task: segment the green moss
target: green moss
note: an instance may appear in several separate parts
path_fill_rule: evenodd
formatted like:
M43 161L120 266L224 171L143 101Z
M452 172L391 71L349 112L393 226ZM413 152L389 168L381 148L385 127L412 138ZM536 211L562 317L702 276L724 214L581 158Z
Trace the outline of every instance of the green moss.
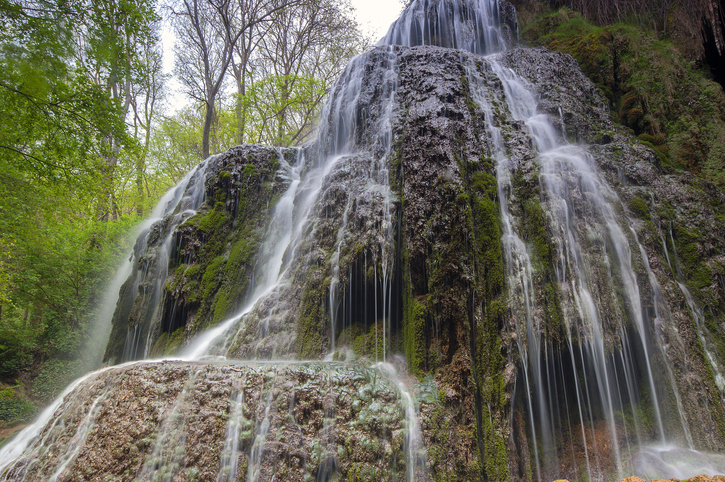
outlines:
M237 268L250 263L252 256L256 253L258 246L256 242L255 236L249 236L247 237L243 237L234 243L230 251L228 263L232 267Z
M182 344L184 339L184 327L175 330L168 339L166 343L163 351L165 355L170 355L175 353Z
M494 175L495 161L483 155L477 163L459 163L466 185L468 203L468 224L473 235L473 256L477 275L474 282L475 298L481 302L481 311L477 319L469 314L469 320L472 339L472 352L473 372L477 396L476 410L477 432L471 435L481 449L480 472L489 480L508 480L508 459L505 439L502 431L506 423L500 418L505 406L503 370L504 358L501 350L502 344L499 331L503 324L503 301L504 277L503 254L501 243L502 230L499 217L500 209L498 202L498 182ZM497 415L491 418L491 411Z
M212 324L216 324L220 321L225 318L228 313L229 305L228 294L225 292L221 292L216 296L213 307L213 315Z
M521 171L516 171L512 177L512 182L515 195L519 202L522 213L522 227L532 255L532 264L535 270L543 275L543 287L541 301L544 310L547 330L552 340L557 340L562 335L562 318L560 306L560 298L554 268L555 256L550 242L551 236L548 230L548 221L539 200L539 187L537 179L526 179Z
M648 206L645 201L638 197L634 197L629 200L627 204L629 209L637 218L645 220L649 220L651 219Z
M199 264L195 264L188 267L184 273L184 277L188 279L190 279L196 277L200 270L200 266Z
M483 271L480 275L480 279L483 283L486 298L491 299L500 293L503 288L503 265L502 248L500 243L501 231L497 198L498 191L496 178L491 174L485 171L475 172L471 177L471 212L477 244L478 266ZM488 162L485 158L482 166L487 167Z
M149 353L152 357L161 356L164 354L169 338L169 334L166 332L162 332L155 340L150 348Z
M417 376L422 376L426 369L426 320L428 316L427 303L426 299L420 300L412 298L410 284L408 281L404 288L405 292L403 302L404 315L403 313L404 342L405 351L409 372Z
M227 221L228 217L224 212L224 204L219 202L215 204L215 209L210 212L199 220L197 229L207 235L215 235Z
M455 480L455 475L447 470L445 457L447 453L446 449L448 446L446 442L450 436L450 418L446 417L445 404L446 399L445 392L441 392L438 399L435 403L435 407L427 421L431 439L436 443L432 443L428 449L428 462L431 470L433 482L447 482Z
M699 233L695 230L689 231L681 226L677 226L674 231L674 239L676 244L678 261L679 261L686 281L692 292L696 293L712 284L712 277L711 272L708 266L702 262L702 256L698 250Z
M612 108L613 119L630 129L646 145L654 150L661 165L671 169L687 169L699 174L725 190L725 94L720 86L710 79L707 74L686 58L668 41L660 40L637 25L620 23L601 27L590 24L582 16L565 8L538 16L522 30L521 37L530 44L543 46L570 54L577 60L585 73L606 94Z
M222 270L225 263L225 256L219 256L212 261L207 267L202 278L202 282L201 287L204 298L208 299L216 290L223 276Z
M352 340L351 345L354 352L357 356L364 356L371 360L382 360L384 356L382 340L384 335L382 321L377 324L371 324L366 333L358 323L343 331L337 339L341 341ZM389 340L390 343L395 340ZM390 348L389 351L394 351Z
M306 283L302 298L301 304L302 308L297 325L297 353L302 359L318 358L328 344L324 335L327 320L324 312L324 308L326 300L326 286L321 277L315 277Z
M255 177L259 176L259 172L256 167L252 164L246 164L244 167L243 173L246 178Z

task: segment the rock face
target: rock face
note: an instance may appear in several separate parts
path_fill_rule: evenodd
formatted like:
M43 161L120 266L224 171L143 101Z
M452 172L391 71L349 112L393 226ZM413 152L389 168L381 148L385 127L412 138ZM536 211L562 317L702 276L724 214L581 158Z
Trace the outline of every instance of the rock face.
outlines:
M143 363L114 369L90 378L67 397L49 424L2 476L11 480L23 471L39 480L54 474L71 479L105 474L119 479L236 480L235 473L252 480L381 480L603 480L619 476L651 458L648 445L664 443L706 452L720 452L725 442L725 281L725 197L711 185L686 172L667 170L652 151L611 122L603 98L570 57L540 49L512 49L484 58L477 53L502 50L512 38L512 10L502 2L414 2L387 41L351 63L329 96L316 141L295 151L244 145L210 160L186 181L187 199L138 239L136 271L122 290L106 357L120 361L181 351L194 360L206 355L273 362ZM404 352L408 371L422 382L398 380L365 365L391 357ZM658 460L652 477L673 477L672 466ZM336 362L291 364L279 360L328 358ZM721 458L699 454L717 467Z
M281 477L290 481L328 480L334 475L342 480L368 480L374 475L375 480L399 480L405 469L405 406L394 383L383 372L358 366L314 363L280 364L157 362L142 362L108 370L91 376L78 389L67 395L26 453L5 470L3 480L45 481L57 476L63 481L100 480L270 480Z
M249 145L235 148L205 161L182 182L159 220L139 235L133 254L133 271L122 288L112 324L113 328L104 359L117 362L159 356L173 351L202 331L237 311L244 304L255 269L255 255L271 215L271 207L290 184L283 169L296 159L296 150Z

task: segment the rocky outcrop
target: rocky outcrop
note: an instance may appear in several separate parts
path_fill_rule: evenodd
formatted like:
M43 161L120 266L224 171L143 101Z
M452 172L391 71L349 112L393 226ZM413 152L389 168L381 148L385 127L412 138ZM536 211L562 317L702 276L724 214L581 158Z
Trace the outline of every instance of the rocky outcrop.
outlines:
M255 269L255 258L275 202L290 184L279 164L295 163L296 150L253 145L236 147L206 161L178 187L181 192L169 201L171 210L139 236L133 254L133 271L122 287L112 325L112 331L104 359L118 362L173 352L188 342L198 333L237 311L246 299Z
M613 123L598 89L583 75L571 57L538 49L514 49L490 57L439 46L383 45L355 59L330 94L316 142L294 151L243 145L206 162L205 202L181 204L140 238L135 273L124 287L106 357L118 359L164 354L204 339L196 355L278 360L275 364L222 362L135 364L92 377L64 400L65 421L45 428L39 441L6 472L41 479L55 472L80 479L100 472L124 478L149 478L152 472L198 481L237 471L265 481L274 477L361 480L372 478L454 480L605 479L637 463L637 450L649 442L664 441L719 452L725 440L724 316L725 302L725 198L712 184L662 164L656 153ZM363 366L405 352L408 370L422 381L389 379L383 372ZM417 395L427 471L419 470L422 457L409 445L418 433L410 390ZM428 19L436 25L449 25L447 1ZM288 364L279 359L330 357L335 363ZM475 1L458 10L470 21ZM107 438L114 426L123 428L118 441ZM41 452L72 456L42 457ZM505 6L495 12L511 17Z
M405 406L395 385L384 372L359 366L314 363L280 364L195 363L166 361L153 363L136 363L94 374L77 390L66 396L28 451L3 473L3 480L45 481L55 474L65 481L97 480L102 473L106 480L155 480L164 479L205 481L228 480L269 480L282 477L289 481L328 480L335 474L343 480L399 480L405 472Z
M301 149L295 175L266 171L260 179L276 179L280 187L299 174L301 193L293 214L299 222L298 241L292 243L283 258L285 276L227 336L223 353L238 358L321 357L334 345L336 359L373 360L388 352L405 351L410 371L418 375L435 374L435 396L421 401L421 420L430 474L454 473L460 480L519 478L536 471L570 476L586 465L584 446L596 440L604 447L613 428L595 415L590 426L575 426L572 447L542 457L559 459L564 470L537 463L532 431L543 431L521 388L528 356L518 342L530 336L520 331L516 295L504 258L501 195L505 196L514 230L527 241L534 268L531 291L534 320L540 320L537 335L552 345L551 366L571 371L566 358L587 346L587 340L567 333L586 329L586 323L566 314L576 312L571 286L557 279L561 249L552 199L540 183L541 165L526 124L512 115L498 68L510 68L539 95L537 109L565 141L581 143L612 192L608 194L627 236L641 300L646 341L631 350L650 349L652 365L664 376L657 386L667 437L684 441L689 437L701 449L717 451L723 437L721 403L716 371L722 330L716 322L724 294L720 283L723 199L718 190L686 173L672 171L659 163L655 153L612 124L600 93L578 69L573 58L544 50L516 49L486 61L473 54L433 46L405 47L379 47L356 61L345 74L360 89L350 93L342 82L332 94L332 107L354 96L355 104L329 116L320 142ZM238 193L218 197L245 179L240 166L253 165L243 160L209 176L206 207L176 228L179 259L172 262L166 284L164 314L185 305L184 332L191 339L204 305L210 314L230 284L228 265L238 236L231 221ZM612 261L593 235L587 254L600 279L592 284L605 325L603 346L616 353L639 329L631 317L632 303L622 292L622 276L605 273ZM510 186L501 188L491 125L500 130L511 175ZM616 450L598 451L600 473L615 469ZM570 198L586 225L588 205L586 189ZM195 312L192 286L215 280ZM275 213L271 206L263 216L254 217L258 241ZM650 390L645 373L634 367L641 392ZM646 438L658 430L649 418ZM392 72L396 73L394 92L387 86ZM204 256L209 245L227 246ZM194 277L195 267L206 258L206 266ZM624 425L614 429L620 437L628 431ZM231 310L207 321L211 326ZM576 390L562 382L558 391ZM325 165L313 159L335 159ZM232 172L231 185L223 172Z

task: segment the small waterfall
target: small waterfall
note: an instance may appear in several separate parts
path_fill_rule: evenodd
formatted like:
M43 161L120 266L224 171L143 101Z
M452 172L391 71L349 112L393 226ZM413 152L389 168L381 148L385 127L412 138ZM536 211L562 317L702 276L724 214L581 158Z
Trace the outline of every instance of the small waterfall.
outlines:
M647 363L647 375L659 437L665 437L654 379L647 352L649 346L645 324L641 316L641 300L632 265L629 241L615 220L613 203L617 197L607 190L590 167L591 162L580 148L561 144L557 134L544 115L535 113L537 102L527 86L510 71L492 61L492 67L503 84L509 109L515 119L524 122L538 153L541 170L542 197L551 208L554 237L559 252L563 252L561 270L556 273L559 287L571 286L562 292L569 294L562 305L572 369L585 375L581 382L575 377L576 402L589 478L600 477L592 469L592 454L599 468L605 463L595 440L588 441L584 426L589 425L592 434L596 431L592 409L602 412L613 451L613 464L621 477L623 464L619 430L624 423L615 416L615 411L623 410L622 399L633 400L634 393L619 393L617 366L609 362L606 334L609 316L602 312L595 298L621 282L632 311L618 316L633 317ZM546 401L558 388L543 376L537 376L534 388L540 413L542 446L551 446L554 442L545 413ZM608 276L601 278L600 261L589 256L582 245L586 242L580 229L588 229L587 237L596 236L607 250L612 249L612 253L604 252L604 266L610 266ZM542 359L536 343L529 341L529 356L538 360ZM619 280L612 279L612 264L618 265ZM634 378L633 365L625 365L626 376ZM589 193L587 199L575 197L579 190ZM535 362L531 368L540 375L542 371ZM584 216L574 218L580 211ZM535 441L537 436L535 432L531 434ZM593 448L594 454L587 453Z
M152 480L162 482L171 482L175 475L179 474L184 467L183 463L186 449L186 421L189 410L189 403L190 393L194 387L198 374L198 370L188 378L171 409L171 413L166 416L158 431L156 438L151 447L151 452L147 457L143 466L136 475L136 480Z
M239 390L235 397L231 401L232 407L230 411L231 415L227 427L227 431L225 444L220 459L220 468L217 477L217 482L232 482L237 480L237 469L238 465L240 428L247 422L243 414L244 394L243 390Z
M195 213L205 200L205 182L208 167L216 162L219 157L215 155L202 162L188 173L176 186L165 193L146 220L137 229L137 240L128 264L124 263L124 268L130 270L126 283L121 288L113 303L116 307L115 317L119 316L128 319L130 306L124 310L123 305L133 305L133 301L140 292L143 296L145 306L149 307L149 315L132 326L125 323L126 334L124 343L116 362L121 362L140 359L148 357L150 346L149 340L158 328L159 306L161 300L163 284L168 274L168 266L172 251L172 244L174 229ZM160 236L165 236L159 248L152 256L148 256L148 242ZM106 353L105 359L113 359L116 355Z
M535 378L535 386L541 386L543 381L540 364L542 353L539 327L534 325L534 304L533 295L534 291L531 260L526 245L514 228L508 206L508 193L512 192L511 175L511 168L500 128L496 124L490 100L486 98L485 80L479 73L475 64L465 66L472 98L484 112L487 133L491 142L491 154L496 163L496 174L503 232L502 243L507 274L507 282L513 315L514 319L523 321L517 325L517 344L523 367L526 393L531 393L531 377ZM545 424L549 420L542 391L538 392L539 419ZM536 441L533 400L529 396L528 403L529 422L534 432L532 436ZM538 444L534 444L533 448L537 479L541 479L541 461L538 451ZM545 447L554 447L548 430L542 428L546 433L542 435Z
M406 426L405 445L406 467L406 481L414 481L420 479L425 480L425 459L426 455L424 447L422 445L420 424L418 420L417 405L413 395L410 393L395 367L390 363L383 362L374 365L394 383L401 394L405 412Z
M465 1L435 0L415 0L391 26L385 37L380 41L378 45L398 45L407 46L430 45L463 50L482 55L498 52L506 49L508 42L501 30L507 26L502 20L501 3L497 0L473 0Z
M38 463L41 454L46 452L60 434L53 429L64 422L59 415L63 412L62 408L68 401L69 396L88 383L101 379L103 373L113 369L115 367L105 367L99 370L87 374L71 383L58 398L41 413L32 425L23 430L12 440L12 444L7 444L0 452L0 476L7 480L22 480L30 467ZM81 447L98 414L97 407L98 398L90 401L90 407L71 442L70 450L73 455L69 457L67 453L62 464L67 466ZM115 368L133 365L135 361L119 366ZM57 477L61 471L56 470L53 476Z
M256 422L254 440L251 450L249 467L246 480L249 482L257 482L259 479L262 460L262 452L271 425L270 418L270 411L272 404L274 384L275 377L272 377L272 386L268 389L268 393L264 407L264 414L262 420Z

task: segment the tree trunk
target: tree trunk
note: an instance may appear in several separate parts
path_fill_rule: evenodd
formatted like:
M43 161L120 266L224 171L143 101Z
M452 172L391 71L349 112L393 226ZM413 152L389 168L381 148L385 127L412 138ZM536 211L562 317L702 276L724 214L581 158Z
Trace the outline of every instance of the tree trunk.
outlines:
M204 159L208 158L210 154L210 137L211 129L215 116L215 112L213 100L216 96L210 96L211 102L207 102L205 112L205 116L203 129L202 148L202 153Z

